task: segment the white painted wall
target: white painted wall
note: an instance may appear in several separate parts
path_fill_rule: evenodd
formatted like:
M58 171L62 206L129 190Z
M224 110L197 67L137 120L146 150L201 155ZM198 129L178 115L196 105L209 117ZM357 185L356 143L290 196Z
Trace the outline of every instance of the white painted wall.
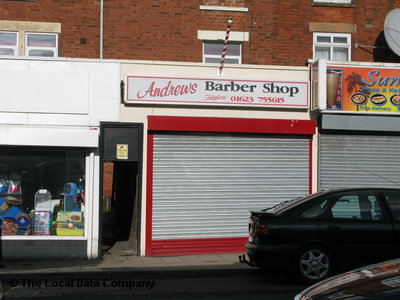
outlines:
M92 130L97 128L101 121L119 121L120 86L119 63L94 60L56 59L40 59L23 57L10 59L0 58L0 145L68 146L87 147L97 147L99 130Z
M100 121L119 121L119 64L115 62L107 62L95 60L75 60L61 59L43 60L31 58L24 58L6 59L2 58L0 62L0 114L6 118L0 118L0 124L6 124L10 122L14 124L88 126L98 126Z

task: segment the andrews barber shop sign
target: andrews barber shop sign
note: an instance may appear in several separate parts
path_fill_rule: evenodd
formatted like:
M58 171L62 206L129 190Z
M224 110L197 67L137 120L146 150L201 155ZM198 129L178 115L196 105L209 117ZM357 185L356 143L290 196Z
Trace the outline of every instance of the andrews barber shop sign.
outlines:
M167 77L126 76L127 87L125 103L157 104L210 105L251 106L293 108L308 108L309 104L308 86L308 82L292 82L274 81L214 79L181 78Z

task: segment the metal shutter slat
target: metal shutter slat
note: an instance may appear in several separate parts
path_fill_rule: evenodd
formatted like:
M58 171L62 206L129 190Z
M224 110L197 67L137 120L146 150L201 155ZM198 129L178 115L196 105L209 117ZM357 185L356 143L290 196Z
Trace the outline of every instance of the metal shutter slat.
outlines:
M400 150L400 138L393 136L378 136L321 134L320 139L320 165L319 169L320 179L320 189L355 187L369 187L373 186L380 187L398 187L400 170L400 161L396 160L396 155Z
M154 136L153 173L153 240L172 239L190 239L224 237L246 237L249 209L261 209L291 198L307 194L309 183L309 140L300 138L283 138L209 135L168 135L160 134Z

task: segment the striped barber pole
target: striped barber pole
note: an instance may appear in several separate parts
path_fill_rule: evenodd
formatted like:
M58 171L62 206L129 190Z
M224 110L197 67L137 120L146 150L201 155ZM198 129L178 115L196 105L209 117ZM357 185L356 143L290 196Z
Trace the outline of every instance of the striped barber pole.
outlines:
M229 36L230 32L230 28L233 23L234 22L230 19L231 20L227 20L227 24L228 24L225 37L224 45L222 51L221 60L220 62L219 73L221 76L222 72L224 65L225 57L227 49Z

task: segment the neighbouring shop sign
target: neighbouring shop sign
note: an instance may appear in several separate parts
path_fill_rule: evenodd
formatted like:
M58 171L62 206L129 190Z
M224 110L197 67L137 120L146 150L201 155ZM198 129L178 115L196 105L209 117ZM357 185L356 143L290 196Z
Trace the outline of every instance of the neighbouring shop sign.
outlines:
M400 69L364 66L350 66L330 65L328 61L325 68L326 84L324 87L326 90L326 106L320 102L320 108L332 111L354 112L367 113L400 113ZM319 99L321 102L321 95Z
M126 80L127 84L127 89L125 103L158 104L207 105L227 105L250 106L300 108L308 109L309 103L308 82L261 81L257 80L215 79L181 78L165 77L127 76Z

